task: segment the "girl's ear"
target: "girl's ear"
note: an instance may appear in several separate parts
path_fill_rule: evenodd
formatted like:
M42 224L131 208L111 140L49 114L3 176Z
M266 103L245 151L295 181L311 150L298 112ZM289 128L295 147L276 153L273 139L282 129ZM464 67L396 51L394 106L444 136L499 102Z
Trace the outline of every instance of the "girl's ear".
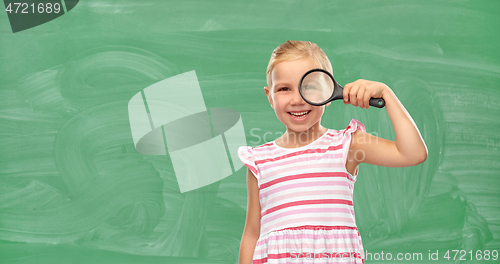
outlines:
M267 87L264 87L265 93L272 108L274 109L274 107L271 93L269 87L265 86Z

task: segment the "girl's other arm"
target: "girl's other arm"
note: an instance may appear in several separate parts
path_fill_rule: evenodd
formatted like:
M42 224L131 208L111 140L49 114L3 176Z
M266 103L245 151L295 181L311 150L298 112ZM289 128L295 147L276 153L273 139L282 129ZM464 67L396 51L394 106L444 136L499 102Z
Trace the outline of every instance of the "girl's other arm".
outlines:
M239 264L251 264L256 244L260 235L260 225L261 209L259 197L259 190L257 178L253 174L248 168L247 171L247 193L248 197L247 204L247 210L246 221L240 245L239 258Z
M344 98L348 97L349 101L344 103L367 108L369 106L368 102L371 97L376 98L383 98L386 103L385 107L395 131L396 141L392 141L380 138L359 130L355 132L351 143L352 157L359 163L363 162L376 165L390 167L401 167L417 165L425 161L427 157L427 148L422 138L418 129L410 115L394 93L388 86L382 83L364 80L359 80L346 86L348 90L344 89Z

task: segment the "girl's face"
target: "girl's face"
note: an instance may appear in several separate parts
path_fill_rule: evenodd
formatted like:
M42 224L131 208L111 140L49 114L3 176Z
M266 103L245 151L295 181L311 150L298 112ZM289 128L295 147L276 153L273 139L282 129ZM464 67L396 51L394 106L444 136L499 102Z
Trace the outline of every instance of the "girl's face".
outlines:
M276 114L277 118L285 125L290 132L304 132L312 128L317 130L320 126L321 118L324 112L324 106L316 106L310 105L303 100L299 92L298 86L301 78L308 70L318 68L313 60L309 58L281 62L276 65L271 73L272 87L265 87L265 91L269 101Z

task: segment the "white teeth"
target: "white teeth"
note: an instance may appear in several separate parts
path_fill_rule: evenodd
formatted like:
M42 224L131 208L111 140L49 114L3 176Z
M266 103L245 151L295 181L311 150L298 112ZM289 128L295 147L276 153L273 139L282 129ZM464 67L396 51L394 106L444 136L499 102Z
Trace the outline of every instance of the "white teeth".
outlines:
M297 112L293 113L295 112L290 112L291 115L297 116L301 116L306 114L310 111L307 111L303 112Z

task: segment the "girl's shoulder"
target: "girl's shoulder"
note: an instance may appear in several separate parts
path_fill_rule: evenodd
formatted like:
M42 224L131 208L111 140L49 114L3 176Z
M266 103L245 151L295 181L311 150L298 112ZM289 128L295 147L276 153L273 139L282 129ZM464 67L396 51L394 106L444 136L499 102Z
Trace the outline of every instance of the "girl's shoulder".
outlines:
M330 137L339 138L345 138L345 137L350 135L356 131L359 130L366 132L365 126L359 121L355 119L351 119L351 120L347 126L343 129L339 130L329 129L327 133L328 133Z
M347 126L343 129L339 130L329 129L329 130L334 132L335 135L344 135L349 132L353 132L357 130L361 130L366 131L364 124L357 120L353 118L354 119L351 119Z
M238 148L237 154L240 159L246 167L248 167L257 178L260 179L260 173L258 163L259 165L259 161L272 153L272 149L273 143L269 142L255 147L247 146L242 146Z
M274 145L273 141L265 143L264 144L253 147L249 146L243 146L239 147L238 152L244 154L253 156L255 154L264 152L271 151Z
M364 124L363 124L359 121L355 119L351 119L351 120L346 129L342 130L342 134L345 134L351 132L351 133L357 131L355 130L360 130L364 132L366 132L366 128L365 128Z
M365 132L366 132L365 126L359 121L355 119L351 119L349 123L346 127L346 128L340 130L328 129L327 134L331 137L344 137L350 134L351 134L357 130L361 130Z

